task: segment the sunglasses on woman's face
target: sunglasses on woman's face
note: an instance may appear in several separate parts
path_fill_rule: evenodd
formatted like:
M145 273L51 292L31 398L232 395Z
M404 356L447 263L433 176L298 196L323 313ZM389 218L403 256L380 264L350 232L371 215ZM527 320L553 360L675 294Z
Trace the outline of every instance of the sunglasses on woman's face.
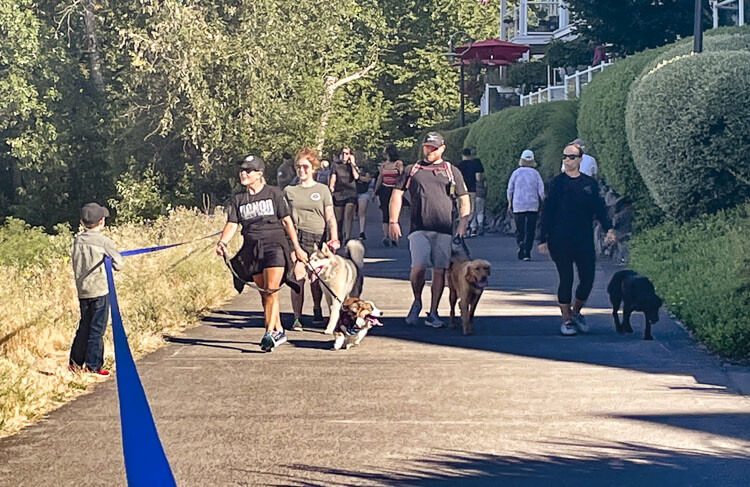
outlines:
M577 154L567 154L563 153L562 158L565 159L569 159L573 160L578 158L581 156Z
M308 171L312 169L312 166L310 165L297 165L297 170L301 170Z

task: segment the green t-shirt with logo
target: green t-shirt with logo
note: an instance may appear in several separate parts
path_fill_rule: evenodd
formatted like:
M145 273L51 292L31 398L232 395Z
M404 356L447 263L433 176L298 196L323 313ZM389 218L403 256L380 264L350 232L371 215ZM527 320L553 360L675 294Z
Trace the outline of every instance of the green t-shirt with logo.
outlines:
M298 229L303 231L321 235L325 232L326 225L325 216L325 207L333 205L332 197L328 187L320 183L316 183L312 186L308 187L303 187L298 185L284 187L284 193L286 198L292 211L292 216Z

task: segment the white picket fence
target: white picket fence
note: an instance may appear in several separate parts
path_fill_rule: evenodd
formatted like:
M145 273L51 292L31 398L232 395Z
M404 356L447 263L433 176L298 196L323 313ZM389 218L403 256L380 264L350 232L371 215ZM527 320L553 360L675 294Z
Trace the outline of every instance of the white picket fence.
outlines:
M592 66L585 70L581 71L577 71L571 75L565 75L563 84L550 86L545 88L520 97L520 105L524 106L539 103L554 101L566 100L580 97L582 87L591 82L596 73L603 71L607 67L613 63L602 63L596 66Z

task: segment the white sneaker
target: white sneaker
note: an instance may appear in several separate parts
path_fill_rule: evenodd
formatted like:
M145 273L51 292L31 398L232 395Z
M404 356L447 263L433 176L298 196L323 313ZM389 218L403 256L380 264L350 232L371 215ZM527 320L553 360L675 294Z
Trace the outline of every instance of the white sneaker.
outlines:
M585 318L579 313L575 313L571 318L571 319L577 328L579 332L588 332L589 328L588 323L587 325Z
M437 314L438 313L431 313L433 314L429 314L424 323L427 327L428 326L435 328L440 328L445 326L445 325L440 319Z
M575 324L571 321L569 321L562 324L560 330L562 335L567 336L573 336L577 334L577 330Z
M422 307L421 301L414 301L411 306L406 318L405 319L405 323L410 326L416 325L419 320L419 315L421 311Z

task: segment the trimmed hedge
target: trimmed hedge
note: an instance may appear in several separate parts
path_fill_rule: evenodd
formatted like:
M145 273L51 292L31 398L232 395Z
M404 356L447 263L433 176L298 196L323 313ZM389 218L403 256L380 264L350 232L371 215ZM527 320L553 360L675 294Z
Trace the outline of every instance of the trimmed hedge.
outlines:
M628 199L632 203L634 212L634 224L638 227L646 227L660 222L663 214L650 195L633 161L627 139L625 124L625 115L628 93L633 82L641 73L645 66L666 49L662 48L647 50L618 61L598 75L582 92L577 122L579 134L586 142L588 151L596 156L600 175L614 191Z
M483 162L489 186L487 208L493 211L499 211L507 206L505 195L509 176L517 166L521 152L528 148L535 152L539 170L546 181L559 171L562 150L565 144L576 137L577 101L570 101L545 103L523 107L509 108L482 118L473 124L464 142L464 147L475 147L478 156Z
M683 225L673 222L665 223L635 236L630 244L630 263L636 271L649 277L670 310L710 348L721 355L737 359L750 358L750 239L750 202L733 210L720 212L709 217L701 217Z
M626 126L629 145L635 164L655 201L667 215L680 221L685 221L702 214L736 206L750 198L750 162L747 156L750 150L750 104L746 103L746 96L750 89L750 52L728 51L681 57L661 66L635 82L630 91L626 113Z
M462 151L464 147L464 141L470 130L470 126L466 126L464 127L441 133L445 139L446 149L444 153L444 159L454 164L458 164L462 159Z
M734 51L750 51L750 29L747 30L719 35L706 36L703 42L703 52ZM691 54L692 50L692 37L689 42L681 41L664 47L671 47L665 50L661 47L661 54L648 63L643 72L644 75L663 63L678 57Z

